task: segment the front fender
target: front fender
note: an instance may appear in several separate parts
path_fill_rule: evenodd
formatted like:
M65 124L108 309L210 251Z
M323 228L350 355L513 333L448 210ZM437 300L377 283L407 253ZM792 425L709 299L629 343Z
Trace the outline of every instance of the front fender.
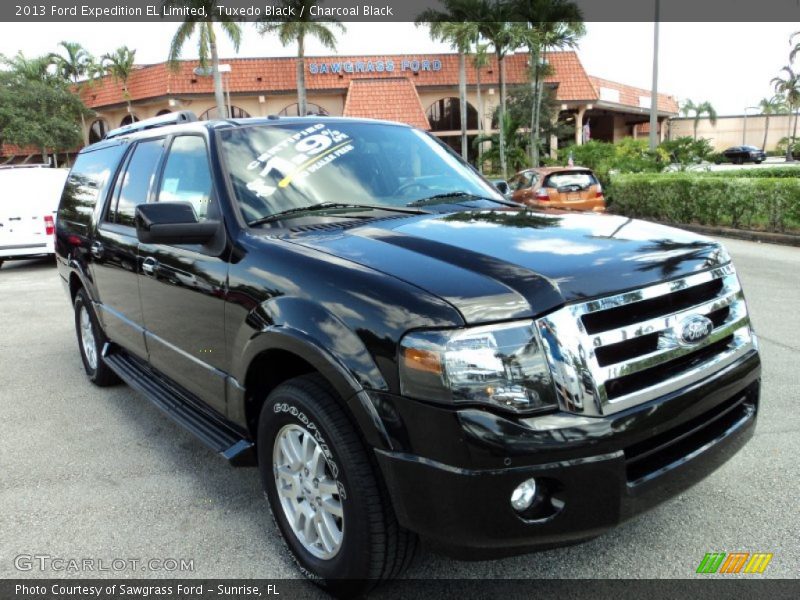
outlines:
M237 335L234 347L243 348L241 354L235 358L232 373L236 380L244 384L250 363L263 352L277 350L289 352L305 360L329 382L346 404L370 444L379 447L391 447L383 423L364 388L387 391L388 385L363 342L335 315L309 300L284 296L267 300L251 310ZM229 417L240 423L245 423L244 401L229 403Z

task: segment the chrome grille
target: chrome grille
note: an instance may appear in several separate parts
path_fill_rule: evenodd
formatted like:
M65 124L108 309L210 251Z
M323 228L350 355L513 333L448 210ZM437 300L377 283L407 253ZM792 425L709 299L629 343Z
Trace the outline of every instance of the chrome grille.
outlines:
M537 321L561 406L565 410L591 416L612 414L672 392L705 378L732 363L755 347L743 294L732 263L722 267L618 295L567 306ZM680 334L684 323L699 315L710 320L708 336L697 342L686 342Z

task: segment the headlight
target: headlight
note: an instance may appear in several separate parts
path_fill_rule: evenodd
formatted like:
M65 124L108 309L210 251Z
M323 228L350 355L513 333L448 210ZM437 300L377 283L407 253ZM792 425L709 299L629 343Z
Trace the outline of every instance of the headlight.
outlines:
M532 321L456 330L412 332L401 340L400 379L402 393L412 397L454 404L486 404L520 413L553 409L557 405L550 374L535 325Z

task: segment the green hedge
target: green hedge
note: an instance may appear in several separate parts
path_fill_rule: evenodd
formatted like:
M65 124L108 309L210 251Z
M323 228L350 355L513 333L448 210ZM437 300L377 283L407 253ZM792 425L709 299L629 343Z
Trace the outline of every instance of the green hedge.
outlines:
M739 177L721 177L681 173L667 174L627 174L614 176L607 191L613 202L610 208L612 212L633 217L651 219L680 224L694 224L775 231L800 231L800 178L773 177L769 178Z
M765 168L735 169L693 173L697 175L713 177L757 178L796 178L800 179L800 167L768 167Z

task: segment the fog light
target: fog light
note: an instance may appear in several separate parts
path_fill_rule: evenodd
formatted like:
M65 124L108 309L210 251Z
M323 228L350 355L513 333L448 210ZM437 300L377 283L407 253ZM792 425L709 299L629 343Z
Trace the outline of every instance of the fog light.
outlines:
M531 478L526 480L516 487L512 493L510 501L512 506L516 511L521 512L529 508L535 499L537 488L536 480Z

